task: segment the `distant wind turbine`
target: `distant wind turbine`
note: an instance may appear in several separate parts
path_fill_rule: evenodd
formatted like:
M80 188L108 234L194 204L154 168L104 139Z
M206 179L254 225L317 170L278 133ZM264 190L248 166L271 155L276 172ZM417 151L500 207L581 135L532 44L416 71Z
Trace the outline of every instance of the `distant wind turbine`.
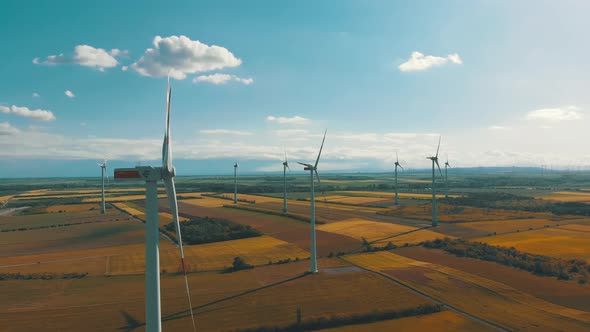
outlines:
M181 235L174 178L176 173L173 165L170 138L170 107L171 91L169 78L168 83L166 107L166 126L162 150L162 167L140 166L133 168L115 169L115 179L145 179L146 183L146 231L145 278L145 300L146 332L161 332L160 272L159 259L159 244L158 181L163 179L165 186L171 215L176 229L176 233L180 254L180 263L184 278L189 307L194 331L196 330L186 268L184 260L184 254Z
M314 172L317 179L318 183L320 183L319 175L317 171L317 167L319 162L325 139L327 132L326 128L318 155L316 161L314 165L298 162L298 164L304 165L304 170L310 171L310 184L311 196L310 200L311 216L310 220L311 230L311 260L310 273L317 273L318 271L317 263L316 244L315 214L315 203L314 180Z
M101 194L102 198L101 205L101 214L105 214L106 210L105 199L105 173L108 181L107 162L106 158L101 165L101 163L97 163L97 165L101 168L102 188Z
M447 154L447 159L444 165L445 167L445 175L444 173L445 181L445 199L448 199L449 186L448 183L448 168L452 168L448 160L448 156Z
M283 201L284 199L283 206L283 212L286 213L288 212L287 199L287 192L286 175L286 171L288 168L290 172L290 168L288 164L287 155L285 150L285 159L283 163L282 162L283 167L284 177L283 181L284 183L284 194Z
M396 151L396 162L394 163L395 167L395 205L399 205L398 194L398 176L397 178L398 171L398 167L402 169L403 171L403 168L399 162L398 155Z
M234 204L237 204L238 200L237 195L237 170L239 166L238 165L237 160L234 165Z
M439 141L436 153L436 155L432 157L427 157L428 160L429 158L432 162L432 226L434 227L438 225L437 204L436 200L435 179L435 163L438 168L439 172L442 177L442 172L439 165L438 160L438 155L440 147L441 137L439 137Z

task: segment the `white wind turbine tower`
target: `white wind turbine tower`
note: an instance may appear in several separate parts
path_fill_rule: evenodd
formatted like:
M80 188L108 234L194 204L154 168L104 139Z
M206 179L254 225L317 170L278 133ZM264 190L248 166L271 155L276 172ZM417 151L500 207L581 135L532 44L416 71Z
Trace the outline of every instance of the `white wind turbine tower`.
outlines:
M439 165L438 160L438 156L440 145L441 137L439 137L439 141L437 149L436 155L432 157L427 157L428 160L429 158L432 162L432 226L434 227L438 225L437 204L436 200L435 179L435 163L438 168L439 172L442 177L442 172Z
M448 156L447 154L447 159L444 165L445 167L445 175L444 173L445 181L445 199L448 199L449 186L448 185L448 168L452 168L448 160Z
M145 286L145 304L146 332L161 332L160 274L159 257L159 243L158 180L164 180L171 215L175 225L178 244L180 252L181 268L184 275L186 292L194 331L196 330L186 269L184 261L184 255L178 214L178 210L174 179L175 175L175 169L172 163L172 157L170 139L170 106L171 92L170 83L168 78L166 110L166 126L162 150L162 167L140 166L133 168L115 169L115 179L136 179L140 178L146 180L146 223Z
M283 180L284 184L283 211L284 213L288 212L287 201L287 192L286 175L286 171L288 168L290 172L290 168L288 164L287 155L285 150L285 159L283 163L282 162L284 174L284 178Z
M398 176L397 178L398 171L398 167L402 169L403 171L403 168L399 162L398 155L396 151L396 162L394 163L395 167L395 205L399 205L398 196Z
M311 260L310 273L317 273L318 271L317 263L316 246L316 240L315 217L315 203L314 180L314 172L319 184L320 183L320 179L317 171L317 167L319 162L325 139L327 131L326 129L318 155L316 161L314 165L298 162L298 164L304 165L304 170L310 171L310 182L311 196L310 200L311 216L310 220L311 230Z
M238 200L237 195L237 170L239 166L238 165L237 160L234 165L234 204L237 204Z
M101 169L102 187L101 196L102 194L101 210L101 214L105 214L106 209L105 202L105 173L108 181L108 179L107 164L107 160L105 159L103 163L97 163L97 164Z

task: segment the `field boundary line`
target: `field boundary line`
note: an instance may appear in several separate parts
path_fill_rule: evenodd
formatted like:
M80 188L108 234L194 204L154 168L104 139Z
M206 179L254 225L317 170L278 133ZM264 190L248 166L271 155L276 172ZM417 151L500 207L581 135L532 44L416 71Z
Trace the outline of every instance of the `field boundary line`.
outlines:
M408 290L429 300L461 315L465 317L493 328L505 332L511 332L502 326L478 317L474 315L470 314L442 301L435 298L425 293L406 284L387 275L380 271L376 271L368 269L349 261L345 261L356 266L365 271L379 275L390 281L391 281Z

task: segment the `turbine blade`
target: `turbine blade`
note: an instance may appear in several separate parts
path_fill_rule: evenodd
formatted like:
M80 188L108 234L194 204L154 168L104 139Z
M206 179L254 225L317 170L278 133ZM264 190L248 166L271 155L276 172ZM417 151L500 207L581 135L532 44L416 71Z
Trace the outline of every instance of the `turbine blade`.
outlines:
M400 165L402 164L398 164L399 167L403 170L405 169Z
M317 171L317 169L314 169L315 174L319 185L319 183L321 183L319 175Z
M305 163L297 162L298 164L308 167L313 168L313 165Z
M172 161L172 156L170 142L170 114L171 94L170 77L168 77L167 95L166 102L166 127L162 151L162 161L163 167L166 171L171 172L173 168Z
M440 147L441 137L443 136L439 136L439 140L437 150L435 157L438 157L438 155Z
M184 275L185 285L191 317L194 331L196 331L196 326L194 320L193 308L191 299L190 295L190 291L188 281L187 273L184 260L184 254L181 234L176 193L174 180L173 177L166 177L164 180L167 195L169 203L169 207L175 227L179 250L180 254L181 264L181 268Z
M436 159L434 160L438 168L440 174L442 177L442 172L440 166L438 162L438 159Z
M398 154L397 150L396 153L396 162L399 163Z
M319 162L321 154L325 140L325 139L327 132L327 127L326 129L323 138L321 146L319 151L318 156L316 160L314 168L316 168Z

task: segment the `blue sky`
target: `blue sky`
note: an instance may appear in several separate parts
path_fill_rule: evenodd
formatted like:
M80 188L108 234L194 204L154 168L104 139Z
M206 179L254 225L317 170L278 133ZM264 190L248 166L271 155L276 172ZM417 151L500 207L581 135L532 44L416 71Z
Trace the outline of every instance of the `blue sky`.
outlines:
M99 172L94 161L107 158L122 166L140 161L157 163L164 126L165 73L171 71L173 78L172 129L175 157L189 168L192 160L199 168L178 170L180 174L204 173L208 161L240 159L245 171L273 171L285 148L293 160L313 160L324 128L328 128L323 170L363 169L389 170L396 150L405 164L415 168L430 166L424 157L433 153L439 135L443 135L442 153L459 166L499 166L551 164L564 167L590 164L590 155L584 147L590 136L588 130L590 46L586 41L590 23L585 15L590 9L587 1L417 1L413 2L383 1L208 1L164 2L147 5L139 1L101 1L90 6L74 1L35 2L3 1L0 7L0 30L5 44L0 55L3 78L0 82L0 159L12 161L0 164L0 177L26 177L26 173L60 175L70 160L82 176ZM40 168L33 173L30 168L31 160ZM204 56L194 49L210 51Z

